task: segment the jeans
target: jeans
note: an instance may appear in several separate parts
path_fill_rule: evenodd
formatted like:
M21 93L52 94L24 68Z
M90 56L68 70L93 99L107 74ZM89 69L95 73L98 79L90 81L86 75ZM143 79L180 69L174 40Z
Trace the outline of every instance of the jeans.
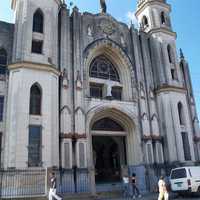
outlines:
M129 183L124 183L123 186L123 196L125 197L129 197Z
M132 190L133 196L139 196L140 194L138 187L134 184L132 184ZM136 195L136 193L137 193L137 194Z
M50 188L49 195L49 200L53 200L53 198L54 198L58 200L62 200L63 199L56 194L56 189Z

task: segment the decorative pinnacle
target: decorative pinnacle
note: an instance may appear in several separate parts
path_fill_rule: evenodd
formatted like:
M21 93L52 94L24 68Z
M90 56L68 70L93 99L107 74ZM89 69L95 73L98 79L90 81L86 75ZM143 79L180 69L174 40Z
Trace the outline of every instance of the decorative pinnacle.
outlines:
M180 47L180 58L183 59L184 59L184 55L182 49Z

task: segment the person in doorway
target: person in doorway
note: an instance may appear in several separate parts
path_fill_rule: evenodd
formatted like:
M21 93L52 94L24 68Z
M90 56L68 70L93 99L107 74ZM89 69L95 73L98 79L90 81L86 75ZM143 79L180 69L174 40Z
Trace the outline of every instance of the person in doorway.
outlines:
M52 172L50 178L50 187L49 196L49 200L53 200L53 198L57 199L58 200L62 200L62 198L57 195L56 192L56 179L55 174L56 173Z
M164 178L165 177L161 176L158 183L159 193L159 195L158 200L164 200L162 199L167 200L169 199L169 194L167 190L166 184L164 180Z
M124 190L123 188L123 194L124 198L128 198L129 196L129 178L127 174L126 173L123 177L123 186Z
M141 198L142 197L139 190L137 186L136 174L134 173L133 172L131 179L132 186L133 198L134 199L137 197Z

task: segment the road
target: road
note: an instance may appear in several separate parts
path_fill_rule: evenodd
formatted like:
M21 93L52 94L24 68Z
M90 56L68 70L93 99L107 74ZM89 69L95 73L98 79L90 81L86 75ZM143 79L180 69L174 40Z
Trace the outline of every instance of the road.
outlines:
M178 196L173 194L172 196L171 194L169 200L200 200L200 196L188 197L178 197ZM156 194L148 194L150 195L146 195L141 198L137 198L134 200L156 200L158 199L158 195ZM108 198L104 199L99 199L102 200L132 200L132 198L114 198L116 199L112 198Z

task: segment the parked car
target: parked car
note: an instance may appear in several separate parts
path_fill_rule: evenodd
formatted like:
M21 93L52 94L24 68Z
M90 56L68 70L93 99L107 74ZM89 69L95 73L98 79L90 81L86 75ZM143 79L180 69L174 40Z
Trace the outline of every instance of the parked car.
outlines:
M172 169L170 176L170 180L171 188L172 191L180 194L187 193L195 193L200 194L200 166L193 166L189 167L184 167Z

